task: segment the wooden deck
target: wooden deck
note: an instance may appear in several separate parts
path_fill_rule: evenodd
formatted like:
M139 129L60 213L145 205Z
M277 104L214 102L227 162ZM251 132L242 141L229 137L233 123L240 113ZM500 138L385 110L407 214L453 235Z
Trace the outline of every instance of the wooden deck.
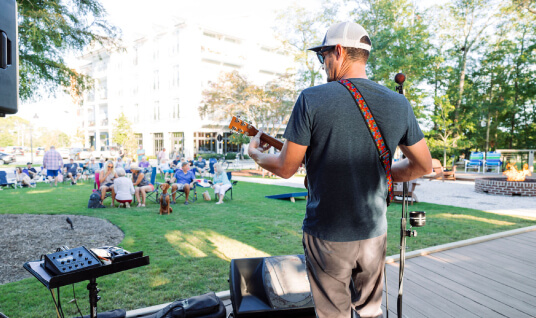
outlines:
M452 317L461 318L486 317L486 318L501 317L515 318L536 317L536 229L523 233L456 248L423 256L406 259L403 296L403 316L411 318L429 317L434 318ZM388 263L387 268L389 303L389 318L397 318L398 276L398 263ZM224 302L228 314L233 312L228 290L218 294ZM132 311L126 317L139 317ZM383 310L386 317L384 292ZM160 309L167 304L156 306Z
M454 317L458 318L475 317L536 317L536 231L525 233L410 259L406 261L403 291L403 315L411 318L424 317ZM398 278L399 263L394 263L387 266L389 301L389 317L397 317ZM385 318L385 295L384 297L384 314Z

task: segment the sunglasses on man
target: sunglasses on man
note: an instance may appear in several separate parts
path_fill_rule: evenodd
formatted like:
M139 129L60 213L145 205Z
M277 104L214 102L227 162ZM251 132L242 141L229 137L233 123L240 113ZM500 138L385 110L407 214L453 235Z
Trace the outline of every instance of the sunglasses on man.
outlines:
M321 64L324 64L325 60L323 53L326 52L333 50L336 47L334 46L329 46L322 49L317 52L316 53L317 56Z

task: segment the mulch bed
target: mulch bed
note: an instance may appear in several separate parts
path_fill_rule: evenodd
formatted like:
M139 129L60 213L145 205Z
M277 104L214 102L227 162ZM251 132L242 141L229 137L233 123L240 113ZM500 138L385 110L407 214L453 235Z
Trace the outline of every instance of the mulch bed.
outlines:
M116 226L106 220L87 216L65 215L57 215L1 214L0 219L1 228L0 235L0 285L33 276L23 268L23 264L29 261L39 260L41 255L55 252L57 248L64 246L71 248L82 246L93 248L103 246L116 246L124 239L124 233ZM73 230L66 220L68 216L71 220L74 226Z

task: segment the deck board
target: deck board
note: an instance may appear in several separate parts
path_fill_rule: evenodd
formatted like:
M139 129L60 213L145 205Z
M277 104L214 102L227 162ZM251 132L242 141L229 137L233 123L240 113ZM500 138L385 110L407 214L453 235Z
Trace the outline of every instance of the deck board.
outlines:
M476 317L536 317L536 243L536 231L467 246L406 260L403 299L403 315L410 317L417 317L411 314L412 311L419 312L418 317ZM396 303L398 288L398 262L387 265L387 275L389 291L389 313L396 317Z

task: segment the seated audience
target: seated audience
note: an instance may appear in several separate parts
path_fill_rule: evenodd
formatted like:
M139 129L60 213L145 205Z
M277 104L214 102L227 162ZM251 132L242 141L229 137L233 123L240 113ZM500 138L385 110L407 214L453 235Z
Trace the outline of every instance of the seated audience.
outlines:
M89 167L88 171L89 169L90 174L94 174L102 169L98 162L96 163L94 158L91 158L90 160Z
M190 191L194 184L195 175L194 175L193 171L189 169L189 162L182 162L181 165L182 169L176 171L172 182L174 182L172 186L172 204L175 204L176 191L184 191L186 200L184 204L187 205L189 204L188 200Z
M69 162L70 163L65 164L64 167L66 176L64 177L71 179L71 185L76 185L77 181L80 177L81 175L78 171L79 164L75 163L73 158L71 158Z
M116 170L118 168L123 168L124 170L124 163L122 159L122 157L118 157L116 161L115 166Z
M16 170L16 178L17 182L20 182L23 187L27 187L30 186L31 179L30 178L27 174L23 172L21 167L17 167Z
M119 207L130 208L130 203L132 203L133 195L135 192L132 181L124 176L127 174L123 168L116 168L116 171L118 178L114 179L114 184L113 189L114 187L115 200L120 203Z
M167 159L162 159L159 168L161 171L161 172L165 174L164 178L168 178L169 175L173 175L174 171L170 166Z
M130 167L132 174L132 181L135 188L135 195L138 202L138 207L145 207L146 199L146 193L154 191L154 186L145 178L145 174L140 170L143 169L133 162ZM140 193L141 195L141 201L140 198Z
M219 199L219 201L215 204L220 204L224 203L223 200L225 193L232 185L228 178L227 174L224 169L220 163L217 163L214 165L215 173L213 181L213 188L215 193Z
M181 156L177 155L170 165L171 168L176 169L180 169L181 167L180 163L181 161L180 157Z
M23 170L31 179L38 180L40 176L39 175L35 168L32 167L32 163L30 162L27 163L27 168ZM25 170L27 171L24 171Z
M149 170L150 164L145 156L143 156L140 163L139 162L139 167L142 168L142 172L145 173L147 173Z
M115 205L115 196L114 192L113 183L114 179L118 177L115 171L113 162L110 160L105 163L104 168L100 171L99 176L101 196L101 202L105 199L106 192L112 192L112 201L111 206L114 207Z

